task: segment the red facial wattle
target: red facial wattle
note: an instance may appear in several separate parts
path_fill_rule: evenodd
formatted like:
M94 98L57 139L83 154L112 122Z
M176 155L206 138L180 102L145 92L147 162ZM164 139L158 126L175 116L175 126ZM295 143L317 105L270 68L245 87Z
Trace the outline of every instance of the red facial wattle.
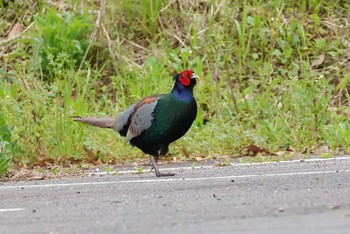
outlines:
M179 76L179 79L182 85L187 86L189 86L191 82L191 80L190 80L193 74L192 73L190 70L186 70L182 72L181 72Z
M186 76L182 76L181 78L180 76L180 81L182 85L187 86L191 85L190 84L190 78Z

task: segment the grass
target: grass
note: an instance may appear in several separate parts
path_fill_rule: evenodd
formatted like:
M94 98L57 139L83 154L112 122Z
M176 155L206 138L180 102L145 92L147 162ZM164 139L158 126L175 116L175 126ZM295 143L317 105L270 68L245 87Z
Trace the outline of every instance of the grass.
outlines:
M142 174L143 173L144 167L143 166L139 166L135 168L136 170L137 175L138 174Z
M172 86L171 73L189 68L202 78L195 89L199 110L196 121L187 135L171 146L170 155L182 159L200 156L210 158L214 155L226 155L239 156L243 149L250 146L257 146L272 153L286 151L291 148L297 153L312 154L314 145L326 145L330 152L323 152L323 157L350 152L349 68L350 34L348 19L350 4L346 1L303 0L299 1L262 0L228 1L166 1L160 0L122 1L107 4L103 1L27 1L16 2L0 0L0 127L0 174L4 174L10 166L30 166L47 162L62 165L66 163L122 163L144 157L140 151L124 143L124 139L111 131L84 126L74 123L68 117L72 115L116 115L132 103L147 95L168 92ZM17 22L23 29L14 29ZM258 160L270 160L268 156Z

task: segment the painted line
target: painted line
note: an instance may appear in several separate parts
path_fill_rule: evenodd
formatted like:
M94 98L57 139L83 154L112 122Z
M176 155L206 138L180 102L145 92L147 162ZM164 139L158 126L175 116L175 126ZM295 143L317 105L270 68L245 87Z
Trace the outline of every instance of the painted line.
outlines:
M44 184L28 185L0 186L0 189L16 189L33 188L56 187L80 186L90 185L104 185L108 184L129 183L146 183L157 182L155 183L164 182L189 181L200 181L215 180L234 179L243 178L266 177L279 177L292 176L315 175L322 174L345 173L349 173L350 169L348 170L340 170L318 171L299 172L281 173L260 174L242 175L223 176L211 177L186 178L164 178L150 179L128 180L105 181L97 182L92 182L70 183Z
M175 171L199 169L208 169L213 168L213 165L209 166L203 166L185 167L176 167L160 168L160 171ZM87 174L90 175L105 175L122 174L137 174L136 168L135 170L130 170L116 171L112 171L108 173L104 171L100 172L94 172ZM151 172L151 171L147 169L143 171L143 173L147 173ZM152 173L154 174L153 170Z
M20 211L25 209L23 208L14 208L10 209L0 209L0 212L5 212L16 211Z
M229 163L230 166L255 166L261 165L282 164L291 164L309 162L318 162L333 161L350 160L350 157L346 156L343 157L327 158L303 159L294 160L286 161L264 162L254 163ZM164 171L178 171L184 170L205 169L210 169L216 166L214 165L210 165L208 166L202 166L174 167L162 168L159 170ZM97 172L93 172L88 175L100 175L127 174L135 174L136 172L136 168L135 170L113 171L112 171L108 173L105 171ZM149 171L145 170L145 173Z

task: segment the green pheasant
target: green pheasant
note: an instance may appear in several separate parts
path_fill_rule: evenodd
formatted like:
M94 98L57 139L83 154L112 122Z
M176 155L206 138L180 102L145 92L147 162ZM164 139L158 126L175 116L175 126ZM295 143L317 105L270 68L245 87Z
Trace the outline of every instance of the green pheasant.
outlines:
M182 137L189 129L196 117L197 111L197 106L196 101L193 95L193 89L196 83L197 75L192 71L186 70L173 76L175 83L171 92L167 94L162 94L152 95L144 98L138 102L133 104L129 107L118 117L72 117L76 121L103 128L111 128L126 137L126 141L139 148L145 153L150 155L152 165L157 177L164 176L173 176L175 173L161 173L156 164L159 156L164 156L168 151L169 144Z

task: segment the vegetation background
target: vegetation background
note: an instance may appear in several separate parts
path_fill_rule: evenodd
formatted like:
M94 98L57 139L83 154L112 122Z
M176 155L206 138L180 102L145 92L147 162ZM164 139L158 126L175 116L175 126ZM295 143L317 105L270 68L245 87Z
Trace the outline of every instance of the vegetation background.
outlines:
M346 0L298 0L293 1L275 0L124 0L112 1L64 0L60 1L44 0L0 0L0 174L5 174L10 168L62 166L105 163L112 164L149 159L138 150L124 143L124 139L112 131L90 127L71 122L70 115L117 115L129 105L147 95L168 92L172 87L172 72L190 68L202 78L194 91L199 107L199 114L189 133L170 148L170 158L189 159L231 158L246 155L256 156L241 161L278 160L289 159L302 155L318 154L323 158L350 152L349 102L350 60L350 3Z

